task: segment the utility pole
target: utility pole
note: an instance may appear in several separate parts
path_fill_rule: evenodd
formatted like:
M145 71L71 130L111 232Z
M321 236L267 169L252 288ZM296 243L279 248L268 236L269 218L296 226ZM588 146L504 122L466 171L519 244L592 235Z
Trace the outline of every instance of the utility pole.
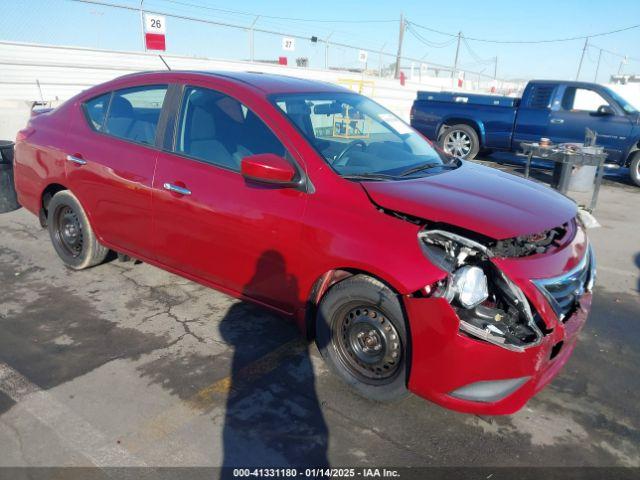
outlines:
M329 41L334 32L332 31L327 37L325 40L325 70L329 70Z
M256 16L251 25L249 29L250 54L250 61L254 63L254 29L255 25L259 19L260 17L261 16Z
M462 32L459 32L457 38L457 45L455 55L454 64L453 69L451 73L451 78L454 78L457 70L458 65L459 55L460 46L461 44Z
M588 46L589 37L586 37L579 63L577 72L576 76L576 80L580 79L579 78L583 62Z
M599 70L601 60L602 52L603 51L602 48L600 48L598 57L597 64L594 77L594 83L597 83L597 81Z
M403 13L401 13L400 18L399 38L398 43L398 47L394 77L397 79L400 78L401 58L402 52L402 48L404 33L406 26Z
M379 78L383 77L382 76L383 60L383 53L385 46L386 48L387 43L385 42L382 46L379 52Z
M496 56L494 62L494 74L493 76L494 80L497 79L498 60L498 56Z

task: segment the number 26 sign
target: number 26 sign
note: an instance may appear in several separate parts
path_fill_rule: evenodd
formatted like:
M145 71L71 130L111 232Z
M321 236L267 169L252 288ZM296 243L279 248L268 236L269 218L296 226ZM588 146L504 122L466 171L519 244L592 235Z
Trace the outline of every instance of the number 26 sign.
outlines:
M166 28L166 18L161 15L144 13L144 23L145 45L147 50L159 50L164 51L166 48L165 40Z

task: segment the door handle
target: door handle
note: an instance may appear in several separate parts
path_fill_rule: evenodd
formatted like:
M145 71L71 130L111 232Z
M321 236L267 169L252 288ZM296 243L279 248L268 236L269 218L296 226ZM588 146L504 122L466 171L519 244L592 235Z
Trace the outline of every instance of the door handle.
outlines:
M168 183L164 183L163 187L167 190L176 193L183 195L191 195L191 191L186 188L175 185Z
M79 157L71 155L67 155L66 158L66 160L74 163L78 165L84 165L88 162L87 161Z
M564 119L557 118L553 118L549 121L553 124L562 124L564 123Z

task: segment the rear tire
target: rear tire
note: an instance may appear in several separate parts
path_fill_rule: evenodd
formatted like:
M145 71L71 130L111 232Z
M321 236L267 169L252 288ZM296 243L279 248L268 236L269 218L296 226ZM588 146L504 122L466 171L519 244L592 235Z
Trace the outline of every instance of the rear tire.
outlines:
M53 246L56 252L66 266L75 270L82 270L96 265L103 262L107 255L109 250L98 242L84 210L75 196L69 190L63 190L53 196L48 206L48 216L47 221L48 229Z
M635 185L640 187L640 152L636 152L632 158L629 168L630 168L630 177L632 181Z
M480 149L480 144L478 136L474 128L465 124L457 124L452 126L444 128L438 138L438 144L445 153L456 157L470 160L476 157Z
M379 401L394 401L407 395L408 352L407 333L404 315L398 297L386 286L377 280L365 275L355 275L344 280L333 286L324 297L319 306L316 323L316 343L325 361L341 378L361 395L369 399Z

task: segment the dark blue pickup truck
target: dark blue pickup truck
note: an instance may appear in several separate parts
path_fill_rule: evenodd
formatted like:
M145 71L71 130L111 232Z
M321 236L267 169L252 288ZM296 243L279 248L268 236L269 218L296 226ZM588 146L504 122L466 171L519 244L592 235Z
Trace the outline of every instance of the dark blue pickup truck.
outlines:
M545 137L556 143L584 141L586 127L598 133L598 144L604 146L608 156L608 162L630 167L630 175L633 182L640 187L640 113L624 99L610 89L594 83L557 81L531 81L527 85L521 98L449 92L419 92L411 111L411 125L428 138L437 142L446 153L464 158L473 158L482 150L518 151L522 142L535 142Z

